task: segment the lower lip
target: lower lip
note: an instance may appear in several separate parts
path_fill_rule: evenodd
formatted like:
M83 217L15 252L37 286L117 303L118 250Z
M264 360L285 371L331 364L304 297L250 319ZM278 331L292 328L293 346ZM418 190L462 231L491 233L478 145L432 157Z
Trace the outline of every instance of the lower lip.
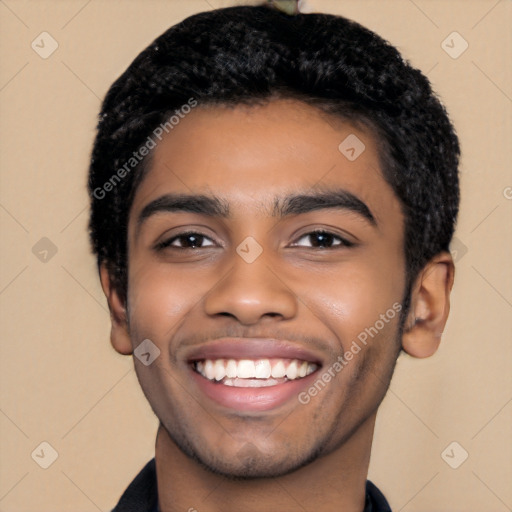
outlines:
M318 370L305 377L270 386L258 388L245 388L223 385L209 380L199 374L191 368L192 376L200 389L206 396L218 404L228 408L243 411L264 411L274 409L295 398L298 402L297 397L301 391L311 385L311 382L316 378Z

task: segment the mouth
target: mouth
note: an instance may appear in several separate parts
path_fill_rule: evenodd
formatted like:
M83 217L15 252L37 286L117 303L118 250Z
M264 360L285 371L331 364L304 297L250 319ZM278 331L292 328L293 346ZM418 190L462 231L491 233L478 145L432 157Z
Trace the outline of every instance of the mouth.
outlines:
M211 382L227 386L246 388L254 388L274 386L288 382L301 379L315 372L318 368L317 364L297 359L283 359L273 358L271 359L244 359L240 360L232 359L213 359L199 360L192 363L194 370L203 377Z
M319 358L309 351L279 340L257 339L225 339L215 341L193 350L187 359L193 381L206 398L225 408L240 411L267 411L297 400L299 393L311 384L321 366Z

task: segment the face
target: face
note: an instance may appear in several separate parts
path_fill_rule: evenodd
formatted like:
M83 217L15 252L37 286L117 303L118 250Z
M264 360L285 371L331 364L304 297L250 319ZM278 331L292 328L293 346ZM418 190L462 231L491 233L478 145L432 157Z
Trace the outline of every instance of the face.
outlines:
M128 333L133 349L148 339L161 353L147 366L134 356L138 378L149 403L173 442L186 454L217 472L240 477L275 476L289 472L342 447L374 413L387 390L399 350L399 312L405 285L405 261L403 251L403 218L398 200L382 175L375 141L369 133L337 120L329 119L310 106L298 102L281 100L259 106L195 108L155 148L151 167L138 187L130 213L128 229Z

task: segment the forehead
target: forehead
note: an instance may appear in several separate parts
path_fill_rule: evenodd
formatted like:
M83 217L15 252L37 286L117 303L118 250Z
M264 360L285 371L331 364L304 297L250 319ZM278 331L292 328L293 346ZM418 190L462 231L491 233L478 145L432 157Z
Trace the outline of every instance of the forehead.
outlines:
M275 100L263 105L251 106L241 105L233 106L197 107L184 117L156 145L150 167L135 195L132 211L141 210L146 203L166 193L203 194L224 198L230 212L250 211L255 215L272 215L279 197L292 193L309 193L317 190L344 189L372 205L372 212L378 218L399 210L399 202L382 175L376 141L370 132L322 113L317 109L295 100Z

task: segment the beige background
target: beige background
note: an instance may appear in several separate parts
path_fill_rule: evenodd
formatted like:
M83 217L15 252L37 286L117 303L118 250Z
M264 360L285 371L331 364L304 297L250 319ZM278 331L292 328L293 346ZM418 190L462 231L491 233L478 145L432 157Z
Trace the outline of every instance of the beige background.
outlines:
M1 435L0 511L13 512L108 511L137 472L153 455L157 422L138 385L131 358L117 355L109 344L109 319L86 236L87 210L86 173L99 103L110 85L138 53L165 29L195 12L236 3L217 0L104 0L42 1L0 0L2 65L0 73L1 131L1 170L0 217L3 246L1 255L0 300L2 313L0 429ZM371 28L396 45L413 64L427 73L453 118L462 142L462 205L456 237L457 271L450 319L438 354L422 361L401 355L390 389L379 412L369 476L383 490L395 512L504 512L512 508L511 394L512 241L510 225L512 204L511 109L511 6L510 0L384 0L309 0L311 9L345 15ZM58 452L58 459L47 469L42 469L30 455L45 440ZM455 30L469 43L467 51L453 60L440 45ZM44 60L30 46L44 30L58 42L58 50ZM440 455L453 440L461 446L448 452L456 462L465 449L470 457L457 469L452 469ZM58 248L55 255L34 254L32 247L45 236Z

